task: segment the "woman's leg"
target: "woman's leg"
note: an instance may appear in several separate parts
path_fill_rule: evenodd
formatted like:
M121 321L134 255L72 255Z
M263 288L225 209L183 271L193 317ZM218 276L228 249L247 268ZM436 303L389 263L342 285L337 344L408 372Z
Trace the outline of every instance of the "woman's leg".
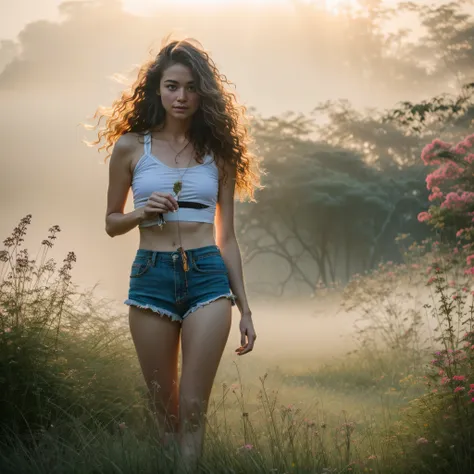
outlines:
M179 397L180 445L182 458L186 466L191 468L191 472L202 452L205 424L204 416L207 411L208 403L215 376L226 344L231 326L231 304L229 300L223 298L200 308L186 317L182 324L182 347L183 355Z
M181 326L179 322L172 321L166 316L162 316L151 311L131 306L129 310L129 322L132 337L144 377L150 392L152 409L156 413L160 434L164 441L173 437L173 433L177 433L178 423L178 367L179 339Z

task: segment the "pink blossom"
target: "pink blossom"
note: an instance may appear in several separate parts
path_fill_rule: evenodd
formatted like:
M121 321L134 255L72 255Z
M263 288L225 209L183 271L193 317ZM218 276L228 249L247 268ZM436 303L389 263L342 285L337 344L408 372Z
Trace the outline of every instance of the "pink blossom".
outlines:
M433 201L437 199L442 199L444 195L443 194L442 192L435 192L437 193L433 193L428 196L429 201Z
M465 170L456 163L450 160L445 163L431 173L427 175L426 179L427 189L431 190L432 188L437 186L449 180L457 179L463 174Z
M418 218L417 216L419 222L423 222L427 221L431 219L431 215L427 212L422 212L418 214Z
M451 148L451 144L450 144L439 139L435 139L432 143L429 144L424 147L421 153L421 157L425 165L431 165L440 163L440 159L435 159L436 155L436 151L439 149L443 150L447 150Z
M472 164L474 161L474 154L471 153L469 154L465 157L464 158L464 159L467 163Z
M474 254L470 255L466 258L466 261L468 265L472 265L472 260L474 260Z
M428 279L427 284L429 284L433 283L436 279L436 277L432 276L434 277L429 278L429 281Z
M443 203L441 204L441 208L452 209L450 210L457 209L461 209L473 203L474 201L474 193L465 191L461 193L451 192L447 194L445 199Z
M466 275L474 275L474 267L472 267L470 268L465 270L464 273Z
M453 375L453 380L458 381L463 381L467 378L463 375L455 375L454 377Z
M461 386L459 386L454 389L454 393L457 393L465 390L465 387Z
M460 237L465 230L466 229L461 229L457 231L456 236L456 237Z

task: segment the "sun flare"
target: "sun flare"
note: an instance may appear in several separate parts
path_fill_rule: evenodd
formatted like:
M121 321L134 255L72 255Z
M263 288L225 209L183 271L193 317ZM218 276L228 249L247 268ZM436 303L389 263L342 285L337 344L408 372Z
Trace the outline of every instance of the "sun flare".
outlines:
M357 8L358 4L357 0L323 0L324 5L327 10L334 14L339 14L342 10L347 9Z
M248 7L263 6L291 6L292 0L173 0L173 5L179 5L196 7L223 6L244 6ZM346 9L356 9L359 5L358 0L299 0L307 4L314 4L316 7L325 9L332 14L336 14L340 13ZM131 9L143 10L152 9L164 4L163 0L124 0L124 4Z

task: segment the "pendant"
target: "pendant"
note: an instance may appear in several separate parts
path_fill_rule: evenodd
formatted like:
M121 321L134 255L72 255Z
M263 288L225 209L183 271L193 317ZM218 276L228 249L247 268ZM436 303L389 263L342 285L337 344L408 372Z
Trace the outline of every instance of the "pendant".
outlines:
M185 272L188 272L189 270L189 265L187 255L184 250L183 247L180 246L177 250L179 251L182 257L183 264L183 268Z
M182 189L182 182L183 181L179 180L175 182L173 186L173 191L176 196L177 198Z

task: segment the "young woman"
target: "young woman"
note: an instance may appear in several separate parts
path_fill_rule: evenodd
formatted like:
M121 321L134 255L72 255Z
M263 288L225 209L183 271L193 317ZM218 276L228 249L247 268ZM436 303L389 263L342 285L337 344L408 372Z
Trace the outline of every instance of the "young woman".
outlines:
M257 160L249 151L247 130L242 121L245 109L236 104L235 96L224 88L229 83L218 71L208 54L192 41L172 41L162 48L158 55L141 67L136 81L109 110L101 109L100 119L106 116L106 128L99 131L97 143L106 140L100 149L113 147L110 162L105 231L113 238L139 226L140 242L131 270L128 299L130 328L143 374L151 394L163 441L176 435L182 458L192 467L201 456L204 433L204 419L213 382L231 328L231 306L236 304L241 314L240 322L241 342L235 353L244 355L253 349L256 338L251 311L245 294L241 257L234 229L234 191L251 199L260 184L260 172ZM131 186L136 210L124 214L124 207ZM178 382L178 356L180 343L182 347L182 372Z

